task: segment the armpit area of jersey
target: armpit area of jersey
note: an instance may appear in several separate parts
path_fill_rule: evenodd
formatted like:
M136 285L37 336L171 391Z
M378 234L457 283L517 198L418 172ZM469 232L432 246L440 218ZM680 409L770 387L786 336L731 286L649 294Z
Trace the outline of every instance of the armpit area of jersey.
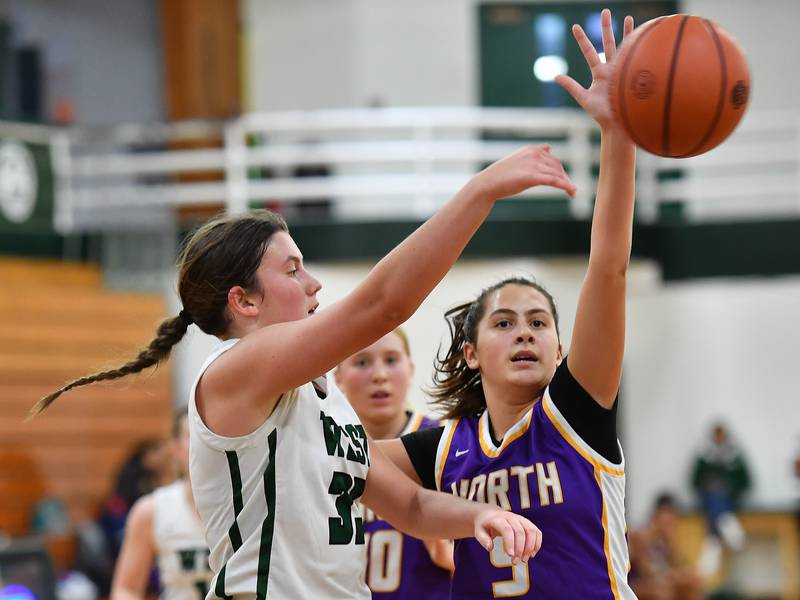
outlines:
M424 488L436 490L435 471L436 454L439 443L445 427L433 427L428 429L421 430L404 435L400 438Z
M612 463L620 463L622 459L617 439L616 421L618 400L609 411L599 405L572 375L568 367L568 361L566 357L558 368L549 386L549 393L555 405L575 431L589 446Z

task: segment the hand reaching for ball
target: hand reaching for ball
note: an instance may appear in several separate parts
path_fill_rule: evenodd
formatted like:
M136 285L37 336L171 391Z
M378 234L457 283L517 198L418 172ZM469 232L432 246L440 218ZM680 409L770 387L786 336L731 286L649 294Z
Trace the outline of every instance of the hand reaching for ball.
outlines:
M592 81L589 89L585 88L572 78L566 75L560 75L556 77L556 82L566 90L586 112L590 114L604 130L617 129L618 125L611 107L609 96L609 88L615 66L615 60L617 49L611 21L611 13L609 9L604 9L601 14L602 35L603 47L605 55L605 64L600 58L592 43L580 25L573 25L572 30L574 36L591 71ZM633 29L633 20L632 16L626 16L624 21L623 36L628 35Z

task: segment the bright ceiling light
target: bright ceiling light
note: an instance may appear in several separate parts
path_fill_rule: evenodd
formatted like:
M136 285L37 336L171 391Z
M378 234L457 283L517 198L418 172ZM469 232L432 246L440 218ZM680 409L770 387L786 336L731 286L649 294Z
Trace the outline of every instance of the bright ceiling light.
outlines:
M562 75L568 73L568 66L566 61L562 56L554 55L545 55L536 59L533 66L533 72L536 78L543 82L552 82L557 75Z

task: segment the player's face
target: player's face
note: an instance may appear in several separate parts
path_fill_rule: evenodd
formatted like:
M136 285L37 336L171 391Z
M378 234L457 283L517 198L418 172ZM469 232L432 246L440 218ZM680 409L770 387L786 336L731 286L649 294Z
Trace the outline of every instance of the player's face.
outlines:
M413 364L406 352L401 338L396 333L389 333L370 346L345 360L336 370L336 382L348 399L361 420L367 424L380 424L392 420L403 410L408 390L413 378Z
M249 298L258 306L258 324L262 326L301 319L313 314L319 304L315 296L322 286L304 267L302 255L289 233L279 232L272 237L256 274L262 293L250 293Z
M509 284L492 293L486 298L484 315L478 325L476 344L465 344L464 353L469 366L480 370L483 383L499 390L512 386L530 388L532 398L541 393L550 381L561 358L561 351L553 315L546 297L533 287L515 284Z

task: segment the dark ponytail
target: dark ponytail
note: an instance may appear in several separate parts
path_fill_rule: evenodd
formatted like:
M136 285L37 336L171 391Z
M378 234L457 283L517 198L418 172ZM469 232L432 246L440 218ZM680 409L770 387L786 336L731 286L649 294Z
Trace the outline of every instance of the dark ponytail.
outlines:
M103 371L76 379L59 389L41 399L30 409L28 419L35 417L46 409L62 394L77 387L101 381L109 381L142 371L167 359L172 349L184 336L191 322L183 310L180 315L165 320L159 325L156 336L147 347L143 348L134 359L115 369Z
M202 225L190 238L181 252L178 282L178 290L184 309L177 316L162 321L153 340L132 360L117 368L78 378L38 401L29 412L29 419L47 409L61 394L77 387L100 381L109 381L142 371L167 359L172 349L184 336L190 324L194 323L205 333L219 337L224 336L231 319L227 309L227 293L233 286L241 286L249 290L258 287L256 272L272 236L279 231L289 232L283 217L269 211L261 210L242 215L221 215Z
M480 371L469 367L464 357L463 350L465 343L476 344L478 325L484 315L486 299L492 293L508 285L520 285L532 287L541 293L549 303L558 336L558 314L553 297L543 286L529 279L518 277L504 279L498 283L483 290L474 301L456 306L445 313L451 340L447 350L442 356L441 347L434 362L433 388L428 390L435 404L443 409L443 417L447 419L459 418L479 414L486 406Z

